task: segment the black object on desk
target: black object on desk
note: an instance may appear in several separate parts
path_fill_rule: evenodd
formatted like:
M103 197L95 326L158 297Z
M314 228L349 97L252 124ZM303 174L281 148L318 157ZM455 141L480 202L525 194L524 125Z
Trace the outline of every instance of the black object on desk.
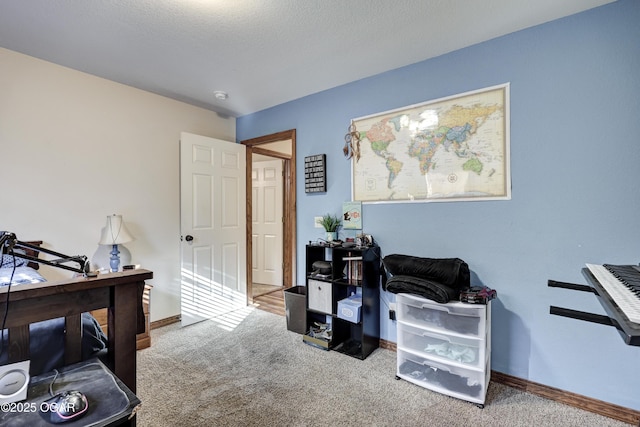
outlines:
M57 377L54 371L31 378L26 401L3 405L0 409L0 425L15 427L52 426L49 407L47 402L50 398L50 384L55 380L53 387L56 393L72 390L77 390L85 395L89 405L86 415L80 418L61 424L66 427L91 425L100 427L120 425L129 421L130 416L141 402L137 396L130 390L97 359L82 362L67 366L59 370Z

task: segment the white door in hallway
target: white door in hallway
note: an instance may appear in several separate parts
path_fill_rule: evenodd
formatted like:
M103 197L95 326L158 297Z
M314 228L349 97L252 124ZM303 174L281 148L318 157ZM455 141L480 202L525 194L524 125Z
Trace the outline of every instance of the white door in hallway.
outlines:
M243 145L187 133L181 133L180 148L180 161L181 273L181 324L185 326L199 321L223 316L246 305L246 149Z
M283 274L283 163L281 159L264 161L252 161L252 168L252 275L253 282L267 285L282 286Z

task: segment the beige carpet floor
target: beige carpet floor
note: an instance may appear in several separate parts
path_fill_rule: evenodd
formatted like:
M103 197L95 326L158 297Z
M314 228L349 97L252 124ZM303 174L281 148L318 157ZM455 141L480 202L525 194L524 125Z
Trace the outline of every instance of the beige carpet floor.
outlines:
M396 380L396 353L380 348L363 361L331 351L324 351L304 344L300 335L286 329L285 317L248 307L229 316L182 328L175 324L152 330L152 346L137 353L138 360L137 393L143 403L138 413L138 427L183 426L492 426L613 427L627 424L541 398L497 383L490 383L486 406L482 409L471 403L432 392L402 380Z

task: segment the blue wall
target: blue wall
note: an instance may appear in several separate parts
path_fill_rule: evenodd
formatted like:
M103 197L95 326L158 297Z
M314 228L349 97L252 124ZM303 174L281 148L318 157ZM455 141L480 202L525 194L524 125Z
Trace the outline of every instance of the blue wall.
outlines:
M293 128L297 129L297 163L301 166L306 155L327 153L328 193L308 196L298 184L298 266L304 266L304 243L322 237L321 230L313 228L313 217L327 212L340 213L342 203L350 199L350 165L340 152L350 119L477 89L510 82L512 200L504 201L363 205L364 231L374 236L385 255L398 253L429 257L461 257L471 266L474 283L497 289L498 299L493 302L492 368L497 371L630 408L640 410L640 347L626 346L614 328L549 315L550 304L605 314L594 295L547 287L547 279L584 283L580 270L586 263L640 263L640 40L640 1L622 0L615 3L512 34L413 65L368 78L237 119L237 139L242 140ZM395 300L395 295L382 292L382 339L396 342L395 323L386 318L386 304ZM304 183L303 167L298 168L297 183ZM302 268L297 281L304 284Z

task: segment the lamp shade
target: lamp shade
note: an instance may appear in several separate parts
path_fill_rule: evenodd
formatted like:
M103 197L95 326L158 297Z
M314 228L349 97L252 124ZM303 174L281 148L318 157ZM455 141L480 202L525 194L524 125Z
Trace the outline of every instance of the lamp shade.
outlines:
M107 216L106 226L102 230L101 236L99 244L106 245L122 244L135 240L127 229L124 223L121 215L115 215Z

